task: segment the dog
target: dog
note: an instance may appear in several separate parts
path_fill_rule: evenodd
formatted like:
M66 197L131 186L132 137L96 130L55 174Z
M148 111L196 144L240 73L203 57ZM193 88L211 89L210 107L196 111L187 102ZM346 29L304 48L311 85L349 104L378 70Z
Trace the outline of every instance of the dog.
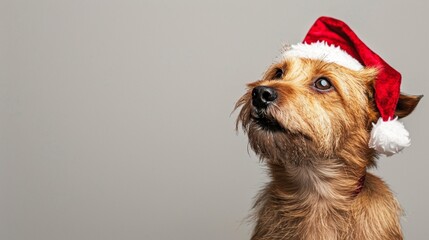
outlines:
M381 116L380 109L375 102L375 86L380 74L380 68L367 66L355 71L335 61L297 56L282 58L271 65L260 80L248 84L248 89L236 104L235 109L240 109L237 120L237 129L241 126L248 137L250 146L267 166L270 181L258 195L255 203L253 216L255 224L251 239L256 240L302 239L309 240L365 239L382 240L403 239L400 224L401 208L386 184L378 177L366 171L375 166L379 153L368 145L374 124ZM422 96L413 96L400 93L393 113L399 118L407 117L416 107Z

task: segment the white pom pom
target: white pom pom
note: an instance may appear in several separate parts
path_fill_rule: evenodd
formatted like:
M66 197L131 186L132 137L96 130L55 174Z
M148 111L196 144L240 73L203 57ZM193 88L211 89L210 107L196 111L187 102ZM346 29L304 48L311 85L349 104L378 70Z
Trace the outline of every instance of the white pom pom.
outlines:
M376 124L373 123L373 127L369 143L369 147L375 149L378 153L390 156L401 151L406 147L410 146L410 142L409 133L405 128L403 124L396 117L394 120L384 121L380 117Z

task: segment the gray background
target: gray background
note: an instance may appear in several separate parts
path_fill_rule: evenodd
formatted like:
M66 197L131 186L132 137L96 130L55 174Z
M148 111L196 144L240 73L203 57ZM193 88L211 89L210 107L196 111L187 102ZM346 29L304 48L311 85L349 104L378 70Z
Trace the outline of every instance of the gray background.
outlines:
M300 42L311 25L319 15L329 15L342 19L350 25L364 41L404 75L403 91L415 94L428 93L429 1L244 1L110 1L78 0L70 1L44 0L36 1L2 0L0 7L0 240L93 239L214 239L248 239L251 229L245 220L254 196L266 180L263 167L252 153L247 153L247 140L241 132L237 135L234 130L235 113L230 116L234 103L244 91L246 82L257 80L279 52L282 44ZM422 100L416 111L404 121L411 134L413 145L397 156L380 159L378 172L392 187L406 212L403 223L406 239L427 239L429 235L427 224L429 192L427 177L428 159L425 153L428 133L426 99Z

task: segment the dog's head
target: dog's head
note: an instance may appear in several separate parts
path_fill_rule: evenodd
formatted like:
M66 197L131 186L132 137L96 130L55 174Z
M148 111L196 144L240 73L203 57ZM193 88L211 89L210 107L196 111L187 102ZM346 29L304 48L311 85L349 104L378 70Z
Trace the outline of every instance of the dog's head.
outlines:
M278 62L269 67L261 80L248 84L248 91L237 101L236 108L241 108L237 121L237 128L240 124L249 137L250 146L261 158L276 164L284 164L290 161L301 163L309 159L335 158L340 157L344 159L350 154L362 157L357 159L372 159L375 154L373 149L369 148L368 144L372 123L378 119L379 115L373 99L374 83L377 73L376 68L364 68L360 70L352 70L334 63L329 63L319 60L300 58L289 58ZM401 118L411 113L420 100L417 96L401 95L397 106L396 115ZM356 162L360 165L367 165L372 162Z

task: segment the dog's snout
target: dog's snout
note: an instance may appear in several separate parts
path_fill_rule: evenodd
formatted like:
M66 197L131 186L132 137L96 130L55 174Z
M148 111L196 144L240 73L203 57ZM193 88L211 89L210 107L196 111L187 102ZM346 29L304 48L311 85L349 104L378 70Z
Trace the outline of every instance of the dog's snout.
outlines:
M255 87L252 91L252 103L255 107L260 108L264 108L277 99L277 93L275 89L270 87L264 86L257 86L259 87Z

